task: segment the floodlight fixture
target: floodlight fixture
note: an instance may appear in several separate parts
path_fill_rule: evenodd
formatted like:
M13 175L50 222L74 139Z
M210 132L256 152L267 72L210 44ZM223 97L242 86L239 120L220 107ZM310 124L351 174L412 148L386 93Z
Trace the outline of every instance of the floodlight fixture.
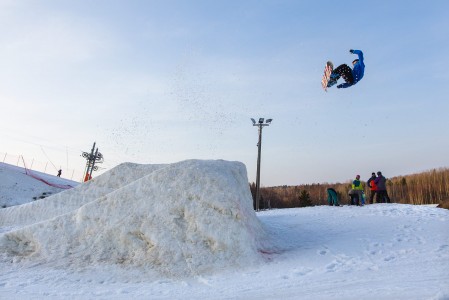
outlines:
M251 118L253 125L257 124L256 123L255 119L253 118Z
M260 124L264 123L264 118L259 118L259 122Z
M269 118L271 119L267 119L266 122L268 124L270 124L271 123L273 119Z

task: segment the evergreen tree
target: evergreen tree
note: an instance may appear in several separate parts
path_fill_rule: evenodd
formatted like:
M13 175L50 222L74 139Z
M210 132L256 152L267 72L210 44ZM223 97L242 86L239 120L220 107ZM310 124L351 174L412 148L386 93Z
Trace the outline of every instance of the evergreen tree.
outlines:
M306 190L303 190L300 195L299 198L299 205L300 207L313 206L313 204L311 200L310 195Z

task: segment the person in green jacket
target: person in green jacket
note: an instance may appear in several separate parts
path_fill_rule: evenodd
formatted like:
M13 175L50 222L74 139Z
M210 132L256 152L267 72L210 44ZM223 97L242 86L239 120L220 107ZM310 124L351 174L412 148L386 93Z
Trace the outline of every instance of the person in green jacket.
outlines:
M328 188L327 191L328 196L327 200L329 205L332 206L340 206L338 199L338 195L334 188Z

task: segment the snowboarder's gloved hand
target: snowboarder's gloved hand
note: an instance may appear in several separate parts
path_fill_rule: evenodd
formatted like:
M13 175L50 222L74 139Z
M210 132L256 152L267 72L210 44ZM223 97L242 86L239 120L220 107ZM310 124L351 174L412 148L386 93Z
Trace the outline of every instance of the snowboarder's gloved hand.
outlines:
M353 51L355 50L351 49L348 51L353 54L355 52Z
M342 88L343 84L339 84L341 85L337 85L338 90L339 89Z

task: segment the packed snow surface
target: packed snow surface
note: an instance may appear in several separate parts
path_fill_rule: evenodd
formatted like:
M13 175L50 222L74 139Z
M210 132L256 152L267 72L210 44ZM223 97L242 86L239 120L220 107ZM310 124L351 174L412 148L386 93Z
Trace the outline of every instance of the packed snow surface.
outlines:
M77 187L31 203L0 209L0 298L7 299L208 299L449 299L449 211L435 207L392 204L334 207L325 206L253 212L245 166L239 162L190 160L168 165L152 165L122 164L93 180Z

